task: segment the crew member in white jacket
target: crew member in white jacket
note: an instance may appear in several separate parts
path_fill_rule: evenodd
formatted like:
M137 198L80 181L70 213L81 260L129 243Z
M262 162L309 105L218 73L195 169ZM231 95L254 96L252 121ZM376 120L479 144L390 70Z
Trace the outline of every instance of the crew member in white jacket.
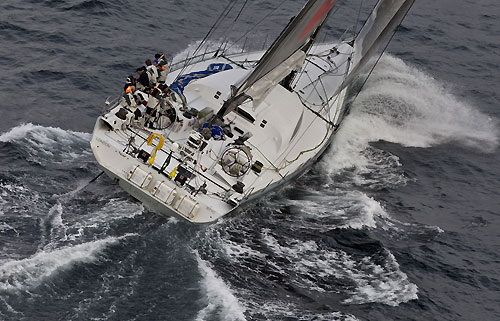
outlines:
M154 65L152 63L150 59L147 59L145 62L148 75L150 83L150 86L153 87L157 84L159 75L158 72L157 67Z

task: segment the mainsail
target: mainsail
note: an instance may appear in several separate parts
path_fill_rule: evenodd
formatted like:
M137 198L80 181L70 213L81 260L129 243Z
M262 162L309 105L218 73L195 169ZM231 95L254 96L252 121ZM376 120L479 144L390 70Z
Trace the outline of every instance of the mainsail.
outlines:
M263 85L252 87L260 80L274 72L273 80L282 75L286 76L294 66L301 65L305 59L305 54L296 53L301 49L310 41L310 39L322 25L325 20L328 16L337 0L309 0L297 16L293 18L277 39L260 60L253 72L249 75L233 93L218 112L218 116L221 117L227 114L247 99L256 95L261 95L267 86Z
M390 35L400 24L413 4L415 0L380 0L377 4L374 10L361 30L355 40L354 45L353 68L341 85L333 95L337 95L343 89L355 80L372 57L388 39Z

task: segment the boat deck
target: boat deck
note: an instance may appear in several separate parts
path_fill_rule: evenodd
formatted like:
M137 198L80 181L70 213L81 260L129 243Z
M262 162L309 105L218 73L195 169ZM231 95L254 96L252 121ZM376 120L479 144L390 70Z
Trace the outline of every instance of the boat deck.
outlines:
M206 119L186 119L174 129L154 130L143 127L129 126L123 129L111 130L103 123L102 117L97 121L91 144L99 164L128 192L155 210L168 215L177 215L193 222L210 222L228 213L241 204L278 186L306 170L328 145L342 114L344 91L336 97L330 97L342 81L348 69L347 59L352 49L346 44L334 48L331 44L315 46L306 61L305 72L298 77L294 91L290 91L281 86L276 86L268 93L264 102L256 105L252 101L242 104L239 109L227 115L224 120L232 136L225 135L225 140L203 139L198 129ZM229 95L230 86L246 76L263 52L234 54L229 59L233 68L192 82L183 91L189 107L199 111L216 113ZM183 73L201 70L214 63L229 63L225 57L213 59L196 63L185 69ZM234 175L230 161L236 162L245 175ZM171 72L165 83L171 83L178 74ZM138 151L146 152L147 157L141 158L136 157ZM148 138L153 134L163 138L154 137L148 146ZM244 142L245 149L235 141L239 138ZM260 166L259 170L249 168L257 162ZM193 154L193 140L196 148Z

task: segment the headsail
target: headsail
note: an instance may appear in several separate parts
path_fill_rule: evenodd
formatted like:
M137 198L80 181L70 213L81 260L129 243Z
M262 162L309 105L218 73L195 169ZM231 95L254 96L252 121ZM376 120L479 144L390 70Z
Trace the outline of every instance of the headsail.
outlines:
M344 81L334 94L336 95L357 78L357 77L372 57L381 47L402 21L413 4L415 0L380 0L372 13L356 38L354 44L354 52L353 63L354 67L350 72Z
M251 89L257 82L278 69L283 64L287 65L287 69L293 68L293 64L297 65L300 64L299 54L294 54L305 46L315 32L323 23L332 9L337 0L309 0L297 16L293 18L274 43L262 57L254 70L233 93L231 97L224 104L218 114L221 117L232 111L239 104L248 98L258 94L256 88ZM278 72L279 76L286 70ZM302 55L302 63L306 56ZM256 86L261 88L267 86Z

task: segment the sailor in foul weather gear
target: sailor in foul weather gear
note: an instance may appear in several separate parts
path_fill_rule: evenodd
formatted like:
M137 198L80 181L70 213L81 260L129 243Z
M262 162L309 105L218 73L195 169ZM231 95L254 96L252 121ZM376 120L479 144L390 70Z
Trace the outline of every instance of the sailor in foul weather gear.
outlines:
M132 75L128 75L130 76L127 76L126 81L124 86L124 90L125 92L127 88L131 86L136 86L136 80Z
M135 86L128 86L125 91L122 97L121 105L127 110L134 114L134 118L136 121L140 119L146 110L145 106L147 103L147 94L141 91L136 89Z
M168 63L168 62L167 58L166 58L164 53L158 53L156 54L155 55L155 59L158 60L158 64L166 66Z
M136 89L135 86L131 85L126 86L125 91L123 95L121 104L128 109L133 112L137 107L137 103L135 98L134 95Z
M154 123L157 121L161 114L161 101L163 98L161 89L157 86L151 90L149 95L149 99L146 106L145 125L151 128L154 128Z
M137 103L137 109L138 110L134 111L135 119L138 120L144 115L146 111L146 107L149 97L146 93L140 90L136 90L134 96Z
M150 82L150 85L153 86L157 84L159 74L158 73L157 67L154 65L153 64L150 59L145 60L146 68Z
M120 107L117 112L105 114L103 117L103 122L113 129L125 129L125 126L131 123L132 118L134 118L134 111L137 110L137 103L134 94L135 90L135 86L130 84L125 87L121 102L120 103Z
M159 76L158 77L158 82L163 84L166 80L167 74L167 66L168 62L166 58L165 59L164 54L156 54L153 63L157 68Z
M150 80L148 76L148 74L146 70L146 67L143 66L136 69L136 71L139 76L137 80L137 84L136 85L137 89L142 90L150 87Z

